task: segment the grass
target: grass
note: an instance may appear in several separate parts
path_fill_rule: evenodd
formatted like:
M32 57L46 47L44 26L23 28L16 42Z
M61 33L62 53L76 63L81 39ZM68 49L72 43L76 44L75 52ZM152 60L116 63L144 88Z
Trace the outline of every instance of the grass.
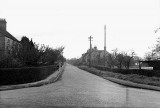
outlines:
M153 76L151 77L146 76L142 75L134 74L126 74L118 73L107 71L102 71L95 68L90 68L86 66L85 66L81 65L83 66L79 66L77 67L83 70L87 71L93 74L100 76L104 78L111 77L123 80L130 81L136 83L150 85L156 86L160 87L160 77Z

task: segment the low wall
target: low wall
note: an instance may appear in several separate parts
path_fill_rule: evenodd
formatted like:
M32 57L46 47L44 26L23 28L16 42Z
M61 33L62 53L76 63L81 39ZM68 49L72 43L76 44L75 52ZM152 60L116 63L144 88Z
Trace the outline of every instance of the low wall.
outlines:
M57 70L57 66L53 65L49 65L51 66L34 67L20 68L14 68L0 69L0 85L11 85L18 84L29 83L42 80L44 79L53 73Z

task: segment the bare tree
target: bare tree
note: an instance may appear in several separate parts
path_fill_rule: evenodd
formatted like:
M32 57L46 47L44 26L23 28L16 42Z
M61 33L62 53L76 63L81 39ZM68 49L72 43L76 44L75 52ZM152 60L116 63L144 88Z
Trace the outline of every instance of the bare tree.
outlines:
M123 52L118 52L118 51L119 50L117 48L112 50L113 52L111 57L110 55L110 59L113 60L109 62L112 63L113 63L114 66L116 66L121 69L122 67L124 57L123 56ZM111 64L110 63L110 65L111 65Z
M156 55L157 52L156 52L152 50L153 51L145 53L145 58L144 56L145 60L147 60L148 61L156 59L155 55Z
M133 50L129 53L123 51L119 52L118 51L117 47L116 49L112 50L114 52L112 53L108 56L108 58L107 62L110 67L110 68L116 66L121 69L123 66L127 68L125 69L129 69L130 66L132 62L135 55L135 52Z
M108 57L106 61L110 69L114 67L115 63L115 58L113 54L112 52L112 54L108 54Z
M127 68L125 69L129 69L131 63L133 58L134 58L135 54L134 50L133 52L132 50L130 54L124 53L123 57L124 55L124 62L123 62L125 67Z
M117 62L118 60L118 66L121 70L122 68L122 67L124 60L124 55L122 51L121 53L119 53L116 57Z

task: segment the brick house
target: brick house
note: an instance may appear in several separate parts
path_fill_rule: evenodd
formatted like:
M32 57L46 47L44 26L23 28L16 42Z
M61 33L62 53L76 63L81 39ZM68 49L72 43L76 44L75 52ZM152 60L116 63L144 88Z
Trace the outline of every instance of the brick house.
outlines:
M12 48L16 45L19 45L20 43L17 39L6 30L6 28L7 24L6 26L7 23L5 19L0 19L0 55L3 54L10 54L12 52Z

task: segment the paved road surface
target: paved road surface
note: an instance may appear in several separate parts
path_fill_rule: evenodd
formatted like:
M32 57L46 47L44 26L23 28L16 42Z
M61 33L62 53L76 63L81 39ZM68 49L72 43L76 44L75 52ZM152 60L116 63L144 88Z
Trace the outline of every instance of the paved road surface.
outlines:
M148 90L137 89L131 88L127 88L111 82L81 70L73 66L67 64L67 65L61 80L55 83L39 87L28 88L13 90L5 91L1 91L0 94L0 108L12 107L17 108L22 108L20 107L27 108L40 108L57 106L62 107L67 107L65 106L72 107L78 106L93 107L146 107L160 107L160 92Z

